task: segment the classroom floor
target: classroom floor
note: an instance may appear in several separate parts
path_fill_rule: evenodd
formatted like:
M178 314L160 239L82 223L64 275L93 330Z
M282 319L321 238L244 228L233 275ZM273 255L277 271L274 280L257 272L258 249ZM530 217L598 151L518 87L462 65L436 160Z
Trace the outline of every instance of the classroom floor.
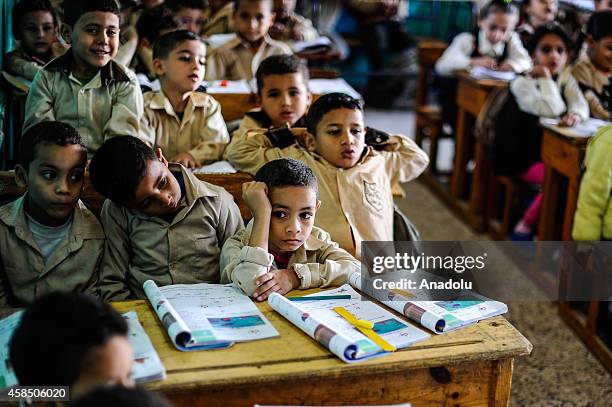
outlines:
M506 317L533 345L533 353L529 356L516 360L512 387L511 406L608 407L612 398L612 377L559 317L556 306L549 302L532 302L509 303L509 312ZM396 201L399 206L416 225L424 240L489 240L488 236L475 233L455 216L444 204L421 183L417 181L403 185L407 193L407 198ZM414 114L410 112L388 112L368 109L365 116L367 125L396 133L402 133L413 138ZM442 160L448 165L452 158L452 146L441 152Z

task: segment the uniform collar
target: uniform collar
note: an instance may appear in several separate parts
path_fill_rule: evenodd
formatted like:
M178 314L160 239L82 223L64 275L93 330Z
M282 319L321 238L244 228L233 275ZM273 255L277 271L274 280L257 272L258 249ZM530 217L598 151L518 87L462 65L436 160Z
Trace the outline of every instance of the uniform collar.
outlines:
M129 82L130 79L122 67L112 60L99 70L100 78L102 86L109 86L113 81L122 82ZM70 49L63 55L49 62L43 69L49 71L59 71L65 75L70 77L71 71L71 63L74 59L72 49Z

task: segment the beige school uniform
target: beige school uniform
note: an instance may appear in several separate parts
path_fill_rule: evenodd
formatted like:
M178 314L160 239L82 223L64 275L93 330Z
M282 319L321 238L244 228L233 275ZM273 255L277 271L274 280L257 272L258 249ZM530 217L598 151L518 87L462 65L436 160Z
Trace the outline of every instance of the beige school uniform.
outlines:
M42 69L44 64L41 64L38 60L34 59L19 45L16 49L8 53L5 58L5 70L9 73L29 80L33 80L36 74ZM52 58L56 58L64 54L69 49L58 42L52 43L51 52Z
M54 120L67 123L75 127L83 139L88 151L89 159L106 139L116 136L126 135L139 136L139 123L143 113L143 99L136 76L127 68L113 61L104 66L88 83L83 84L72 75L70 65L73 57L70 50L62 56L52 61L43 68L35 78L27 98L25 112L24 131L41 121Z
M191 92L182 120L176 115L170 102L162 90L155 92L149 92L144 95L144 114L141 123L142 138L148 139L157 147L161 148L166 158L170 159L181 153L187 152L191 154L199 165L220 160L224 149L230 139L221 111L220 105L212 96L199 92Z
M597 69L592 63L588 57L578 61L572 68L572 73L583 93L583 94L589 105L591 116L597 118L605 120L612 120L612 99L610 85L612 79L612 75L607 75L603 72Z
M217 48L212 50L208 60L208 68L206 74L206 79L211 80L236 80L245 79L250 80L254 77L258 67L261 62L268 57L273 55L292 54L291 49L285 44L281 42L273 40L267 35L265 35L263 41L257 51L254 53L249 43L238 36L232 40Z
M314 226L311 234L304 244L294 252L289 261L287 268L294 270L300 280L300 289L338 285L345 283L348 276L353 272L360 273L360 262L332 241L328 233ZM272 269L276 269L273 255L261 248L249 246L249 242L253 224L252 220L245 230L239 232L225 243L222 250L220 263L221 269L221 283L235 282L247 295L251 296L257 287L255 283L256 278Z
M274 148L262 130L253 130L242 136L233 138L224 155L238 170L254 174L263 165L269 161L280 158L292 158L302 161L312 169L317 177L322 204L316 215L315 225L328 232L333 240L350 253L361 258L361 241L393 241L393 199L391 190L394 183L410 181L422 173L429 163L428 156L412 141L402 136L398 151L376 151L368 146L365 154L355 166L349 169L341 169L331 164L318 154L307 150L296 143L284 149Z
M204 17L204 25L201 34L204 36L208 36L220 34L234 33L233 15L234 7L234 2L230 1L213 15L210 8L205 9L203 19Z
M74 211L72 224L64 240L51 255L46 263L28 226L24 206L26 195L0 208L0 306L23 306L48 293L55 291L74 291L98 294L98 267L103 254L105 238L101 225L94 215L79 201Z
M147 216L135 210L128 209L108 200L104 203L101 214L102 223L107 236L106 253L101 269L100 289L104 300L123 300L129 297L145 298L142 286L145 281L150 279L160 286L172 284L188 284L206 282L220 282L219 257L224 242L244 227L240 212L231 195L222 188L199 180L189 171L177 164L171 164L171 170L181 172L185 185L185 195L181 198L180 209L170 223L158 217Z

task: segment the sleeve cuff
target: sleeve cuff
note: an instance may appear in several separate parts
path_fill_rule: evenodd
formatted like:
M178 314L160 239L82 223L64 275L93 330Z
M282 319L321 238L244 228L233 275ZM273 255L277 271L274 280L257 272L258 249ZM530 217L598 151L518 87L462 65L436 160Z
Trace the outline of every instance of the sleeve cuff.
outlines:
M313 287L320 287L321 283L320 273L318 267L318 263L311 268L308 264L294 264L292 267L295 272L300 280L300 289L307 289Z

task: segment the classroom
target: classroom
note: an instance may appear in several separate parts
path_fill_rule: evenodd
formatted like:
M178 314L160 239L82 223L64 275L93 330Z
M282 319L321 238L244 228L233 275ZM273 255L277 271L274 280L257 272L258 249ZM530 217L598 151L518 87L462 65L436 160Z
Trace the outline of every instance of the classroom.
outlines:
M612 398L612 0L3 0L0 4L0 405L93 407L268 406L484 406L605 407Z

